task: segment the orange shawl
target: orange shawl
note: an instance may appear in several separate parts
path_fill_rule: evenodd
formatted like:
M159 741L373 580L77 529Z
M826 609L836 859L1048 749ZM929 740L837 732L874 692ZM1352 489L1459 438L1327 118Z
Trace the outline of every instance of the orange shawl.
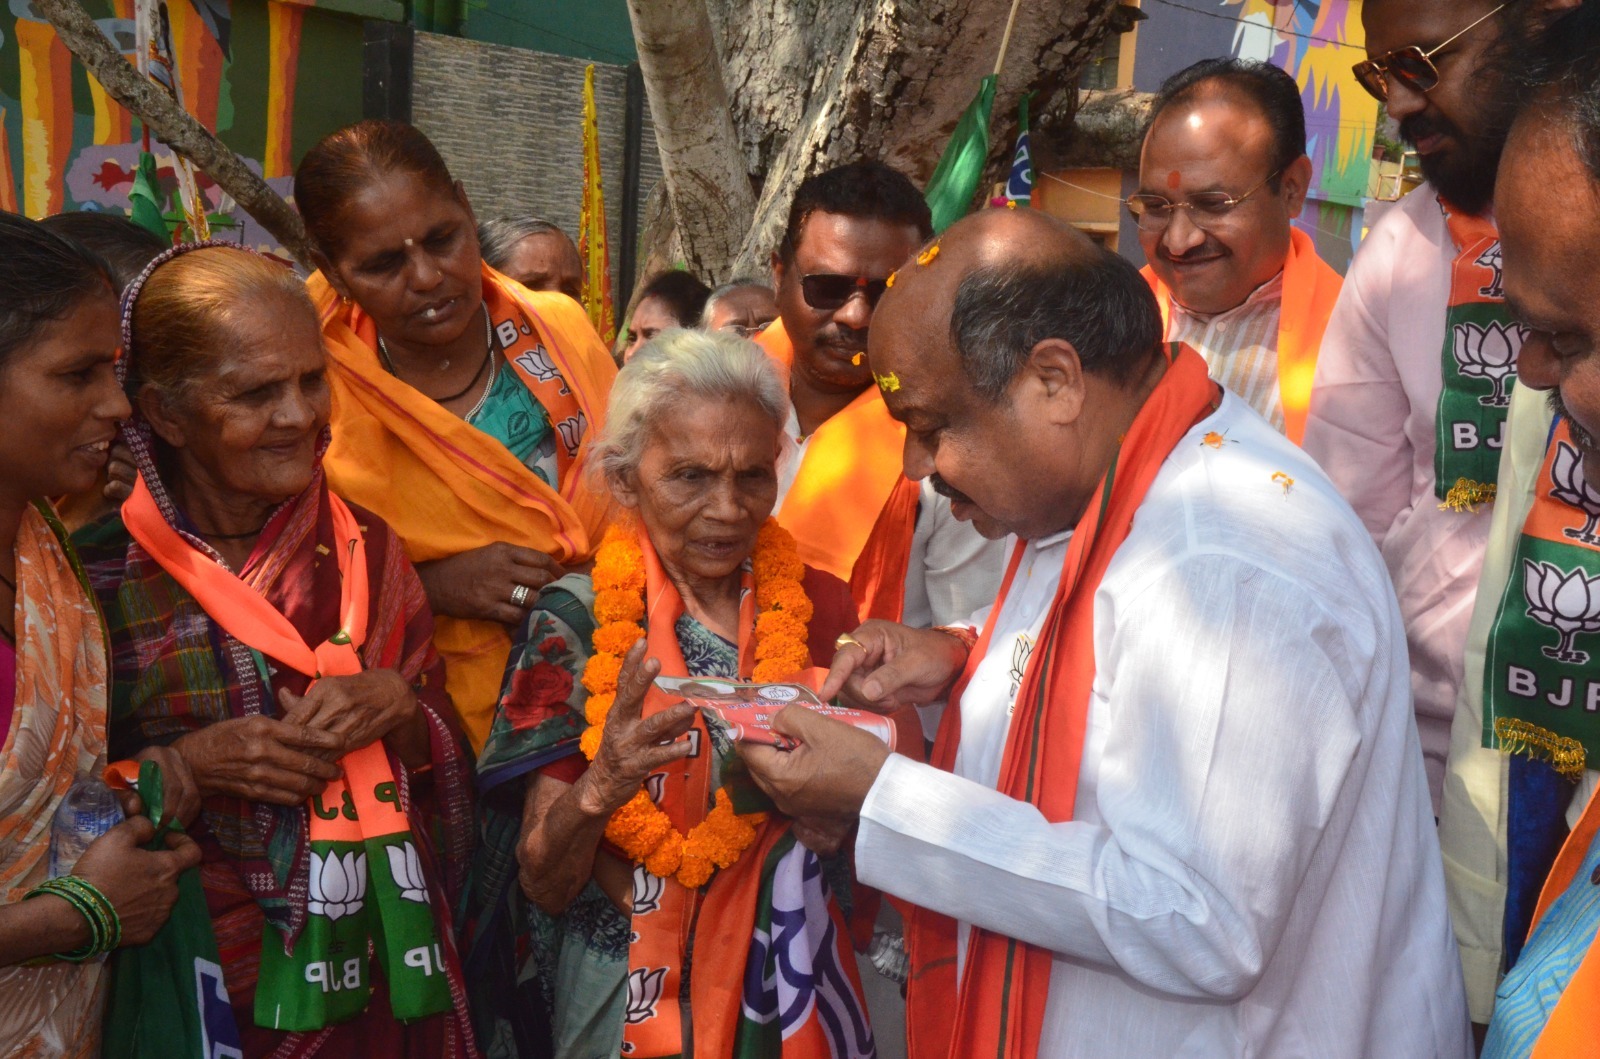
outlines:
M333 402L333 441L324 461L331 489L382 518L395 530L413 563L424 563L503 541L548 553L565 565L589 560L608 519L609 497L584 482L591 439L602 426L616 366L579 305L563 295L531 291L484 266L484 297L507 360L548 412L557 438L560 489L551 489L495 439L463 421L383 369L377 354L375 324L356 304L343 302L319 272L307 283L319 312L329 357ZM435 616L435 646L446 662L447 687L475 749L481 746L491 722L511 639L499 623Z
M1600 935L1595 941L1574 972L1551 1014L1530 1055L1530 1059L1563 1059L1592 1053L1600 1036ZM1530 937L1551 904L1572 885L1590 885L1589 880L1575 878L1600 830L1600 790L1591 798L1578 825L1568 837L1543 888L1529 933Z
M1029 661L1014 706L997 789L1010 797L1034 803L1049 821L1072 820L1096 662L1094 652L1094 596L1102 578L1167 456L1194 424L1214 409L1220 395L1199 355L1184 345L1169 346L1172 362L1129 428L1119 451L1072 534L1056 596ZM908 925L912 973L908 996L908 1049L913 1059L982 1056L1003 1059L1030 1059L1037 1055L1049 991L1051 952L983 929L972 929L963 974L956 979L957 925L951 917L914 907ZM931 763L952 771L961 732L960 696L989 646L992 626L986 627L954 689L938 733ZM1000 614L1023 552L1017 547L991 615Z
M870 386L846 407L820 426L811 436L794 481L776 517L796 538L803 562L848 582L862 619L900 620L920 489L903 474L904 426L892 418L876 387ZM780 318L755 339L787 372L792 364L794 350Z
M42 507L26 509L16 539L16 679L13 717L0 752L0 893L9 905L46 878L51 823L61 801L79 775L99 773L105 758L108 690L105 636L98 612L65 547L65 532ZM86 1056L99 1054L103 963L72 964L52 961L39 966L0 968L0 1038L20 1056Z
M1285 261L1277 350L1280 399L1287 437L1297 445L1302 442L1320 344L1344 279L1317 255L1312 240L1298 229L1291 228L1289 253ZM1170 315L1171 293L1148 265L1141 272L1157 297L1165 331Z

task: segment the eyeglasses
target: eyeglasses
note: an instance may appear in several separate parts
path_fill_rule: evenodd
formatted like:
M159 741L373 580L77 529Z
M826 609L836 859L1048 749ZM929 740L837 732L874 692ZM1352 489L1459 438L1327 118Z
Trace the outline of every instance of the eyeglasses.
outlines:
M1353 71L1358 83L1380 102L1387 102L1390 76L1416 93L1425 93L1435 88L1441 78L1433 57L1503 9L1505 5L1501 4L1432 49L1424 52L1418 45L1411 45L1353 65Z
M1197 227L1206 230L1282 173L1282 167L1242 194L1236 197L1225 191L1204 191L1193 194L1187 201L1175 203L1164 197L1154 194L1140 193L1129 196L1124 203L1140 229L1149 232L1162 232L1170 223L1176 210L1188 210L1191 222Z
M863 292L869 307L874 308L888 286L887 278L872 279L867 277L832 274L812 274L801 277L801 288L804 299L811 308L821 311L832 311L843 307L857 291Z

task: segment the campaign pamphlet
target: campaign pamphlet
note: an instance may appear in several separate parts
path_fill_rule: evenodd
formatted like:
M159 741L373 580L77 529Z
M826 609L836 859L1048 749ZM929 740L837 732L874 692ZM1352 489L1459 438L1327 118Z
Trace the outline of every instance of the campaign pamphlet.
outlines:
M795 749L796 741L773 730L772 718L785 706L798 705L870 732L894 750L895 730L890 718L870 712L832 705L824 701L808 686L796 683L742 683L718 678L661 676L654 681L656 688L669 695L679 697L700 709L708 724L719 727L730 740L769 745L785 750Z

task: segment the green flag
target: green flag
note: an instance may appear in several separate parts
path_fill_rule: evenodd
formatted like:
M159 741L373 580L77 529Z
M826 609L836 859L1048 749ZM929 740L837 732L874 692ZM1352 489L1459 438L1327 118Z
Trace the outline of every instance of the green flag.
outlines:
M989 125L997 81L996 75L989 75L982 80L978 93L960 119L925 191L925 197L930 207L935 232L942 232L967 212L978 186L988 153Z
M165 221L160 203L162 198L157 175L156 159L150 152L141 152L132 188L130 192L131 219L134 223L151 231L165 241L170 241L171 233Z

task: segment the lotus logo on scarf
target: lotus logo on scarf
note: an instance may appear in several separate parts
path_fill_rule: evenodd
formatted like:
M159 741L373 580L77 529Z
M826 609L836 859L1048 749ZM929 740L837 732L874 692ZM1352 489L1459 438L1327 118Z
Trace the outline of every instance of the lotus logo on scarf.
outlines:
M365 853L348 852L341 856L331 851L323 857L312 851L310 860L308 912L335 920L359 912L364 904L367 882L367 858Z
M540 344L521 354L515 358L515 363L531 376L540 382L558 381L562 383L561 394L565 395L570 393L546 349Z
M1586 516L1586 524L1580 529L1564 528L1563 535L1590 545L1600 545L1600 537L1594 532L1600 520L1600 493L1589 486L1583 473L1581 457L1577 449L1565 442L1558 442L1558 448L1551 466L1552 498L1579 510Z
M1506 383L1515 376L1516 360L1526 332L1518 325L1492 321L1486 327L1465 321L1455 325L1453 335L1453 353L1461 377L1485 379L1492 384L1492 394L1478 399L1480 406L1501 407L1509 404Z
M401 846L385 846L391 873L403 899L423 904L429 903L429 897L419 856L415 847L409 840Z
M637 916L644 915L658 910L664 887L664 880L652 874L641 864L635 866L633 873L633 899L632 915Z
M1504 299L1502 283L1502 255L1500 242L1497 240L1481 255L1475 260L1474 264L1493 270L1493 277L1489 285L1478 290L1480 297L1499 299Z
M652 969L639 968L631 971L627 977L628 997L626 1012L626 1023L630 1025L640 1024L654 1017L660 1001L667 967Z
M1524 559L1525 577L1524 592L1529 605L1527 615L1536 621L1560 632L1561 638L1557 645L1541 647L1541 653L1554 660L1581 665L1589 662L1589 653L1573 648L1574 639L1581 633L1600 632L1600 577L1589 579L1581 567L1566 573L1548 562Z

